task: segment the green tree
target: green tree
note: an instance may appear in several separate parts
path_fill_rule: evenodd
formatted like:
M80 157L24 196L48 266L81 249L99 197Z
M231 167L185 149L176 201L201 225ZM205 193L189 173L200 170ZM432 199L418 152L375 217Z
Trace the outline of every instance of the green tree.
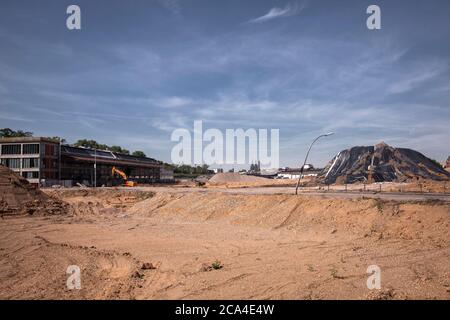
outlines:
M74 143L73 145L77 147L82 147L95 149L102 150L108 150L108 146L104 144L99 144L97 141L93 140L81 139Z
M213 171L209 170L209 166L205 164L201 166L199 165L194 167L194 166L187 165L183 164L184 165L169 165L173 167L174 167L174 173L185 175L194 175L196 176L204 174L208 174L212 172Z
M171 164L165 163L163 163L163 167L168 170L175 170L176 166Z
M4 128L0 129L0 137L4 138L11 137L30 137L34 135L32 134L34 133L21 130L18 130L16 131L9 128Z
M123 147L117 146L112 146L108 149L113 152L125 154L129 155L130 154L129 150L125 149L121 148Z
M118 153L126 154L130 155L130 151L119 146L109 146L105 144L99 144L97 141L93 140L81 139L74 143L72 146L89 148L101 150L107 150Z
M53 136L55 137L46 137L49 139L54 140L61 143L62 144L67 144L67 140L58 136Z
M106 150L108 146L99 144L98 142L94 140L81 139L74 143L74 146L78 147L82 147L95 149Z
M138 151L134 151L132 154L133 156L142 157L146 157L146 154L142 151L136 150Z

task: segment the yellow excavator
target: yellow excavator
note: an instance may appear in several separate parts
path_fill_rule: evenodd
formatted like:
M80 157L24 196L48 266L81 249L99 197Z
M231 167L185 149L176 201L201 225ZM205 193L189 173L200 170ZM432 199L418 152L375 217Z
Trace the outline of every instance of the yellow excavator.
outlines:
M126 174L122 171L118 169L114 166L112 168L112 175L114 176L116 174L120 175L124 180L125 181L124 185L127 187L133 187L137 185L137 183L133 181L128 180L128 178Z

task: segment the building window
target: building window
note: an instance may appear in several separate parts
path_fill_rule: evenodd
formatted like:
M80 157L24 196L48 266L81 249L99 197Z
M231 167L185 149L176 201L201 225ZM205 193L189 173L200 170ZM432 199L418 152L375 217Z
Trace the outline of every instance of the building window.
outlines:
M19 144L13 144L9 145L2 145L2 150L1 148L2 154L2 155L6 155L21 154L21 145Z
M1 164L11 169L19 169L20 167L20 159L16 158L13 158L9 159L1 159Z
M39 166L39 159L37 158L24 158L23 161L22 168L38 168Z
M23 147L23 154L39 154L39 144L24 144Z
M35 171L30 171L26 172L22 172L22 176L27 179L38 179L39 177L39 172Z

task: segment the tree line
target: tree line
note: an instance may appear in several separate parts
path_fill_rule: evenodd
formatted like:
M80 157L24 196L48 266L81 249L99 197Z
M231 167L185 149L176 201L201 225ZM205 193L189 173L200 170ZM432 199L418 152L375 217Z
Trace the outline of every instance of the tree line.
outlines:
M141 157L146 157L146 155L143 151L137 150L131 153L130 151L117 145L109 146L105 144L101 144L94 140L85 139L81 139L70 145L72 146L89 148L101 150L106 150L118 153L136 156ZM21 130L13 130L9 128L2 128L0 131L0 138L17 137L32 137L34 133L30 132ZM66 139L56 136L52 137L46 137L49 139L54 140L63 144L67 144Z
M205 164L202 165L192 166L184 164L180 164L182 165L169 165L173 168L175 176L184 176L186 177L195 176L214 173L213 172L213 171L209 169L209 166Z

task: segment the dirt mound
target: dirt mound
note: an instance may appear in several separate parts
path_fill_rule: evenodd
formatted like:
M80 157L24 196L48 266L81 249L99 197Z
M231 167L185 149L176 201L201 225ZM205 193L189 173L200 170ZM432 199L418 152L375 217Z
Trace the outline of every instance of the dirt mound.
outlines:
M71 213L78 217L83 216L99 216L110 217L113 215L121 215L123 210L132 206L139 202L152 197L155 193L146 191L132 190L109 189L97 188L95 189L89 188L81 189L46 189L45 193L55 198L62 199L71 206Z
M28 181L4 166L0 165L0 215L33 214L61 214L67 212L68 208L66 204L45 194L28 183Z
M441 245L448 242L449 225L448 214L450 210L450 205L438 201L434 202L403 203L386 201L375 199L324 199L301 197L290 195L236 195L220 193L214 194L175 194L157 193L153 198L140 202L128 210L129 214L151 217L160 222L201 222L223 220L235 225L246 226L255 226L273 229L286 229L305 234L311 233L311 237L317 238L317 232L326 235L334 230L338 232L351 233L359 237L392 238L430 240Z
M421 179L428 179L441 181L450 179L450 173L444 170L433 161L422 154L416 151L409 149L392 147L384 143L381 143L375 146L359 146L344 150L340 152L335 156L318 176L317 181L324 183L353 183L359 181L368 181L369 167L373 167L373 180L376 182L391 181L407 181Z
M266 182L269 180L268 179L260 177L240 174L238 173L229 172L227 173L220 173L216 174L210 179L208 180L209 184L217 184L238 183L249 183Z
M141 261L129 255L124 255L115 251L98 249L94 246L82 246L50 241L42 236L35 236L31 233L23 235L19 244L9 242L1 244L9 249L13 244L14 252L21 256L20 261L27 261L27 263L19 263L13 262L2 265L2 271L6 275L0 286L0 299L7 299L94 299L133 299L132 290L143 282L142 278L132 276L137 272L143 275L150 272L140 271ZM67 280L69 275L64 271L75 262L80 266L81 276L81 290L72 290L66 289ZM14 280L11 275L21 275L21 281ZM7 288L15 287L17 291L15 293Z

